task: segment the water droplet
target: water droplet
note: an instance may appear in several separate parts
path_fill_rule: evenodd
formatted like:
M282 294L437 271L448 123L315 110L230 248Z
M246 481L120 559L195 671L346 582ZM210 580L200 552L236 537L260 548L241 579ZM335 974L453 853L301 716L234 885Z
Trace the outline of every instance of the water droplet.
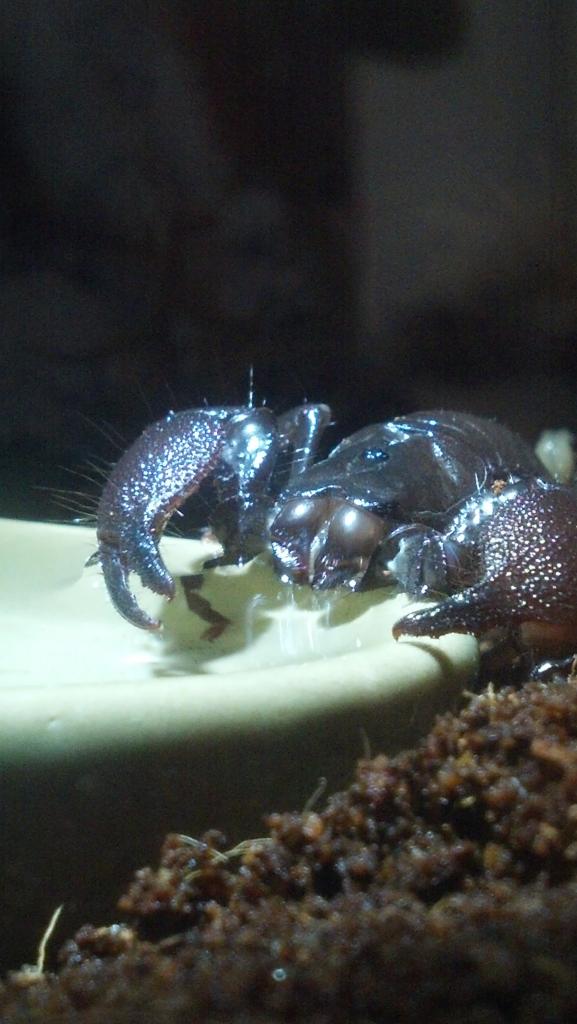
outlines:
M279 967L272 970L272 976L273 980L277 982L281 982L285 981L287 977L287 971L283 968Z

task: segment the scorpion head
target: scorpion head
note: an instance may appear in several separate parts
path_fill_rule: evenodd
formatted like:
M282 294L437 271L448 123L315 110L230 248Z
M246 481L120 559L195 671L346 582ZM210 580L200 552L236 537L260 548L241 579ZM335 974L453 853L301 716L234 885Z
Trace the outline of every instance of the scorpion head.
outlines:
M495 627L506 625L514 629L522 643L538 648L561 647L577 640L577 494L572 488L551 483L539 478L531 478L513 483L498 493L484 491L470 499L449 526L443 540L462 546L472 581L435 606L408 614L395 625L394 634L397 638L404 635L436 637L452 632L480 635Z

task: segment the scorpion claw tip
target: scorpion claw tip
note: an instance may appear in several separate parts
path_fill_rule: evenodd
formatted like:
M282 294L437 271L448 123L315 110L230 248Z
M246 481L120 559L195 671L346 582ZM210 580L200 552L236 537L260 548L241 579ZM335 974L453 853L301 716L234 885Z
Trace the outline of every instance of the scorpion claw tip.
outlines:
M466 590L446 598L436 605L408 613L395 623L392 632L396 640L404 636L411 637L427 637L436 638L452 633L470 634L478 636L498 621L492 602L491 589L481 585Z
M151 616L140 607L128 584L128 575L133 567L127 564L127 559L118 551L105 550L100 552L100 560L106 585L113 605L120 615L133 625L149 631L159 631L162 626L161 622ZM170 600L175 596L175 583L166 571L161 578L156 581L159 585L152 588Z

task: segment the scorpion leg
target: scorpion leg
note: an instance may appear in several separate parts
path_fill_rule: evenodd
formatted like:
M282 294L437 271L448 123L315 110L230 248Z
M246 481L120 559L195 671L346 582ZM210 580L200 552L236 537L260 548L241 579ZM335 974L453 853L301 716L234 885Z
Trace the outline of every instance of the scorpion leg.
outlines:
M290 474L287 484L289 488L312 464L317 453L320 441L324 432L331 421L331 410L328 405L320 404L303 404L292 409L278 417L278 427L281 443L290 446L293 452Z
M238 529L242 535L254 528L253 520L259 509L259 502L268 482L278 447L277 431L272 413L266 409L245 409L241 407L190 411L171 414L147 428L122 457L113 470L103 492L98 511L97 524L98 549L88 564L100 563L112 602L121 615L136 626L154 631L161 624L141 610L129 586L129 573L136 573L146 587L170 600L174 595L175 584L159 553L158 544L165 526L172 513L197 491L203 480L212 475L233 484L244 515Z

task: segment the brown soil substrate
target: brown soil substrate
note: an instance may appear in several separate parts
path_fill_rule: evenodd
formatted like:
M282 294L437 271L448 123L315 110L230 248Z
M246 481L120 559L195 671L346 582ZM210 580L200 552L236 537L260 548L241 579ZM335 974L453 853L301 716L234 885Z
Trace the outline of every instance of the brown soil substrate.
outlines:
M0 1021L5 1024L33 1021L87 1024L186 1024L271 1024L282 1021L334 1024L418 1024L497 1024L507 1021L555 1024L577 1020L577 679L563 684L534 684L475 697L459 715L445 715L417 749L390 759L380 756L360 763L352 787L330 799L325 810L271 815L267 835L227 852L223 837L212 833L200 841L173 835L166 839L159 868L141 870L118 905L123 923L107 928L84 927L62 950L57 974L14 974L0 991Z

